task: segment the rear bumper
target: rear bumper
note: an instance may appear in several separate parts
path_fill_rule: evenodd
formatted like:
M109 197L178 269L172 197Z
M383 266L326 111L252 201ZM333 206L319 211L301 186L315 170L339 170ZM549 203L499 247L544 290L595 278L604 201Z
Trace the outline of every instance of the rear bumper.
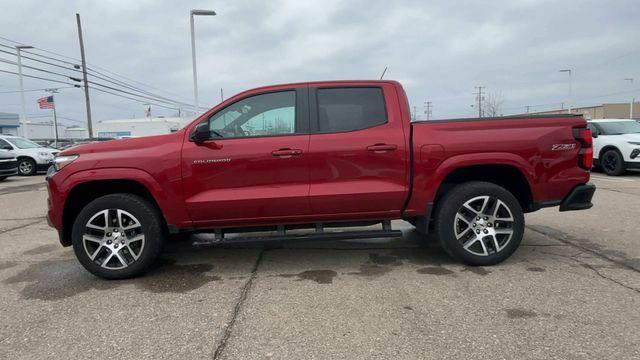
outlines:
M596 186L593 184L584 184L576 187L567 195L560 205L559 211L564 211L583 210L591 208L593 205L591 202L593 196L596 189Z

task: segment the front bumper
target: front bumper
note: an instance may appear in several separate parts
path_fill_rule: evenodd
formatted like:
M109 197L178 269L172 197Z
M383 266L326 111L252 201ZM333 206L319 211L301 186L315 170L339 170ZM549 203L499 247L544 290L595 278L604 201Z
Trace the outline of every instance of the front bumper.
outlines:
M6 177L16 175L18 174L18 161L15 159L4 159L0 160L0 177Z
M590 208L594 205L591 202L593 196L596 189L595 185L590 183L577 186L567 195L560 205L559 211L585 210Z
M13 176L18 174L18 168L13 168L15 169L0 169L0 177L4 177Z
M53 160L48 160L48 161L41 163L36 163L36 170L37 172L41 172L48 171L48 170L53 164Z

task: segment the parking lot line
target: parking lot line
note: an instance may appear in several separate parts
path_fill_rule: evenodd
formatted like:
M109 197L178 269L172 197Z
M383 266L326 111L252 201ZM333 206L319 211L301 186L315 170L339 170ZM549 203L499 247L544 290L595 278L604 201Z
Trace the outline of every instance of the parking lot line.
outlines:
M592 173L591 178L600 180L614 182L618 183L623 182L636 182L636 180L635 179L616 177L607 177L599 175L593 175Z

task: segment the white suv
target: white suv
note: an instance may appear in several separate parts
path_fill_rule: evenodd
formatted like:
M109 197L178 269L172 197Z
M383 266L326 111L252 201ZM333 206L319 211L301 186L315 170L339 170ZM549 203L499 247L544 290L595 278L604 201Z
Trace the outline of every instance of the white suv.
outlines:
M611 176L617 176L622 174L628 169L640 169L640 123L634 120L622 119L599 119L589 121L588 126L592 133L594 145L594 165L599 167L607 174Z
M14 153L18 160L18 171L20 175L26 176L35 174L38 171L45 171L52 165L54 156L60 151L55 149L44 147L27 139L21 137L6 135L0 135L0 149L9 150Z

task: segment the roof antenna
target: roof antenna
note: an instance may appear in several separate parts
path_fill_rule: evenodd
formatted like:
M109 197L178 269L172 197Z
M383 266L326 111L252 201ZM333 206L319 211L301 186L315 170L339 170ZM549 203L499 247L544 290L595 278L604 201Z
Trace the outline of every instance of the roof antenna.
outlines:
M380 78L380 80L382 80L387 70L387 66L385 66L384 70Z

